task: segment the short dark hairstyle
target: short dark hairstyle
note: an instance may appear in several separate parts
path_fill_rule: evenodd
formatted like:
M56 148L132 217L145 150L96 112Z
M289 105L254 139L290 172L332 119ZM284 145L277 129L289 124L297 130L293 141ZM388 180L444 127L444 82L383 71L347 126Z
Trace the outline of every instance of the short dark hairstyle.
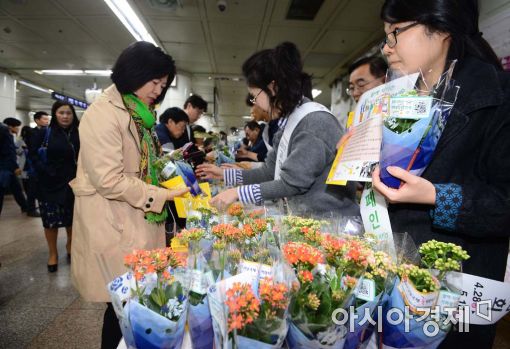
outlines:
M494 51L489 44L483 37L479 29L479 5L477 0L431 0L427 1L417 0L385 0L381 10L380 16L383 21L391 24L410 21L419 23L427 27L429 32L438 32L450 34L451 40L451 44L449 50L447 60L459 59L458 65L462 64L466 57L474 57L493 65L497 70L502 70L501 62Z
M203 126L199 125L193 125L192 128L193 132L205 133L207 132L205 128Z
M33 119L36 120L40 119L41 117L45 115L49 116L49 114L47 112L43 111L39 111L34 114Z
M54 127L58 125L57 117L56 116L56 112L60 107L65 106L69 106L73 115L72 127L73 126L77 128L79 125L79 121L74 107L71 103L64 102L57 100L57 102L56 100L52 106L51 113L52 118L49 125L50 127Z
M195 94L187 98L187 99L184 104L184 109L186 108L189 103L190 105L191 103L192 107L200 109L206 112L207 110L208 103L199 95L195 95Z
M173 122L176 123L184 121L189 124L189 119L187 114L181 109L177 107L173 107L165 110L159 117L159 122L163 124L167 124L169 120L175 121Z
M174 78L176 73L176 69L174 61L171 56L163 52L162 49L148 42L140 41L132 44L125 49L117 59L112 69L111 79L121 94L133 93L146 83L154 79L158 79L167 76L168 80L166 87L162 91L160 95L155 101L156 104L162 101L166 92Z
M15 118L9 117L8 117L4 119L3 123L7 125L8 126L13 127L17 127L21 125L22 123L21 121Z
M248 128L253 131L256 130L261 130L261 126L255 121L250 121L246 123L244 127L247 128Z
M265 49L255 53L244 62L242 68L243 75L247 82L249 87L254 87L262 89L269 97L271 107L279 109L283 117L287 116L298 106L301 101L303 96L313 99L311 92L312 87L311 80L311 76L303 71L303 64L301 60L301 56L295 44L289 42L285 42L272 49ZM274 93L273 95L267 86L273 81L275 82Z
M371 56L369 57L361 58L349 66L348 73L349 71L349 76L355 70L360 67L364 65L369 64L369 68L370 72L374 77L379 78L385 76L388 69L388 65L382 57L378 56Z

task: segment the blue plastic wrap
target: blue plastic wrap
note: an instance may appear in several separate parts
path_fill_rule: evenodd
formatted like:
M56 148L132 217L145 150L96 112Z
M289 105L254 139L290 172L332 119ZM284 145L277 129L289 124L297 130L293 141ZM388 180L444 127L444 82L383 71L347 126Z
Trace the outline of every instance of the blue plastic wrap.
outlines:
M203 303L194 306L190 304L188 310L188 323L193 349L212 349L214 345L214 336L211 313L210 312L208 298L204 297Z

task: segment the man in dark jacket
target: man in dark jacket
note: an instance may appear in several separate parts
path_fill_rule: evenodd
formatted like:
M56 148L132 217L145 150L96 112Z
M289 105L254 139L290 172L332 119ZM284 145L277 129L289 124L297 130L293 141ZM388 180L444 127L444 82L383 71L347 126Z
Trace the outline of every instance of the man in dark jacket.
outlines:
M186 128L186 132L175 142L175 147L180 148L189 142L196 143L191 126L193 124L200 118L203 113L207 111L207 103L201 96L197 95L192 95L185 101L184 106L184 112L188 115L189 123Z
M21 186L17 178L17 176L21 174L21 169L18 168L15 146L12 134L10 132L8 127L0 122L0 214L1 214L5 192L8 190L13 194L16 201L23 212L27 212L27 206L26 199L22 191Z

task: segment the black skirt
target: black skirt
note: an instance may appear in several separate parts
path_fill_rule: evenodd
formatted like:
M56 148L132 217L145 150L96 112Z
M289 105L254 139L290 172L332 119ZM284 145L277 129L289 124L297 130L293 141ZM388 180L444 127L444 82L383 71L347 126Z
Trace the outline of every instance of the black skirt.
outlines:
M66 227L71 227L73 219L73 207L71 204L70 206L62 205L50 202L40 201L39 206L41 216L43 224L43 227L48 229Z

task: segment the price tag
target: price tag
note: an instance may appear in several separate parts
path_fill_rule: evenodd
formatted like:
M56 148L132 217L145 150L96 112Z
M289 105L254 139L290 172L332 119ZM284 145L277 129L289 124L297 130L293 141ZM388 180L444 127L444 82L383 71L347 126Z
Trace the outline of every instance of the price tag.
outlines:
M359 282L355 292L356 296L356 298L370 302L375 300L375 296L376 289L374 280L364 278L359 281Z
M429 117L432 104L432 97L424 96L418 97L392 97L390 100L390 110L389 114L392 118L413 119L421 119Z
M457 308L459 304L459 302L461 295L456 293L450 292L443 290L441 290L438 297L437 304L439 306L440 310L441 313L446 314L448 313L447 308L452 309Z
M254 280L257 276L259 280L268 277L272 277L272 268L270 265L262 264L245 260L241 260L239 264L239 269L238 269L240 273L246 273L252 276Z
M417 290L409 279L404 277L401 281L397 287L401 294L405 303L413 313L422 314L425 312L418 309L430 308L435 305L438 298L438 292L431 292L427 293L421 292ZM439 284L439 282L435 281Z

